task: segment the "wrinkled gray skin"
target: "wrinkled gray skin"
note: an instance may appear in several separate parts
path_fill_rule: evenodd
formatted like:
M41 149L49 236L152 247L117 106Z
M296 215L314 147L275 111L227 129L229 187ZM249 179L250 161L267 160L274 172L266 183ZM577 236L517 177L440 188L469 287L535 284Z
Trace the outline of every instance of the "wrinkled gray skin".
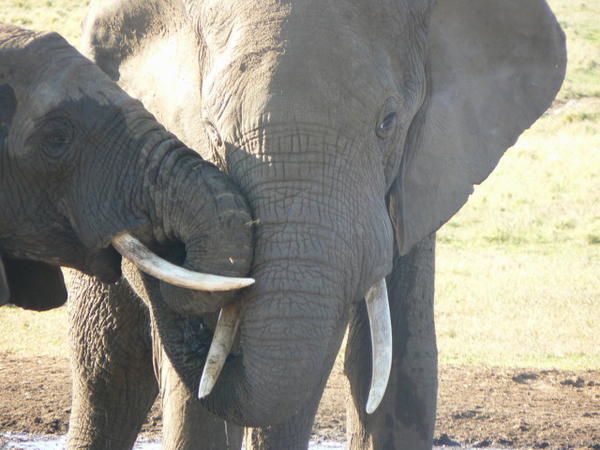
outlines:
M437 378L433 306L434 238L432 234L463 205L474 187L492 171L502 154L550 105L563 80L566 61L564 35L544 0L371 0L291 0L287 1L215 0L92 1L83 39L90 56L111 76L161 118L168 127L230 174L248 198L256 221L255 258L252 273L257 283L243 295L239 349L230 357L212 395L200 403L194 398L206 349L191 320L155 309L151 311L153 352L165 409L164 445L168 448L226 448L220 422L209 420L205 408L230 422L253 427L250 443L257 448L305 449L317 405L348 323L350 327L346 364L352 395L349 405L349 441L352 449L430 448L434 426ZM131 439L120 425L125 414L141 422L156 392L149 361L150 349L144 354L132 352L131 339L149 334L142 315L135 322L118 311L127 296L117 292L107 292L113 310L100 313L83 335L90 343L87 347L77 340L76 395L81 399L71 424L72 436L94 448L117 448ZM364 411L370 371L370 347L363 298L369 286L387 275L395 346L391 380L381 407L370 417ZM128 331L98 338L97 324L106 317L126 323ZM95 429L94 439L85 441L88 429ZM96 354L108 354L110 362L102 362Z
M123 232L133 233L150 245L161 247L166 244L185 249L187 256L180 261L190 267L231 275L245 274L249 270L252 254L252 236L246 203L234 186L214 165L204 161L163 128L139 101L132 98L96 66L55 33L41 34L0 23L0 304L10 302L29 309L44 310L59 306L66 301L66 291L59 265L72 267L106 282L116 282L121 276L121 257L111 248L111 239Z

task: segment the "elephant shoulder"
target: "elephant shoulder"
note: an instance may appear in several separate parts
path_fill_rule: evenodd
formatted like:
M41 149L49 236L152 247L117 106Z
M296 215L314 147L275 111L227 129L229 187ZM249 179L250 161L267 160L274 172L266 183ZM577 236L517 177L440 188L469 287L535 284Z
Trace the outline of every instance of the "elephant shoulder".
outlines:
M162 34L164 30L170 27L170 23L183 15L183 7L176 0L92 0L89 7L83 26L83 32L81 46L83 53L94 62L115 81L120 80L120 66L129 57L139 52L146 42Z

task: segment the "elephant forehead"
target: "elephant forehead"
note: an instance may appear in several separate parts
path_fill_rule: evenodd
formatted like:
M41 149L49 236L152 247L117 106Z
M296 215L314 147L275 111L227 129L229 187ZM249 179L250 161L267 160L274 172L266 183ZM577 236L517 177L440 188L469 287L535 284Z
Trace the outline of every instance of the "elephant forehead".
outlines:
M387 43L396 52L400 52L414 32L424 33L432 10L433 0L372 0L368 2L361 0L293 0L282 2L270 0L259 2L247 0L212 0L203 2L197 16L202 36L209 48L220 51L242 41L244 47L255 47L255 49L278 49L287 48L299 40L315 47L340 51L348 45L355 45L360 42L364 45ZM243 40L236 39L237 29L248 31ZM335 44L343 46L336 49Z
M202 87L204 106L212 117L238 117L255 118L265 114L277 116L291 112L302 122L302 116L320 119L349 117L346 111L363 111L367 113L355 118L349 118L348 128L359 126L371 126L379 109L387 97L405 92L419 92L424 76L423 64L413 63L424 59L425 21L414 19L415 10L424 15L426 9L413 6L402 9L397 3L380 0L387 7L385 11L365 7L364 3L349 0L338 2L316 2L306 0L286 2L272 7L242 1L238 9L207 7L200 15L201 28L209 53L207 68ZM250 127L257 124L243 123L242 127ZM229 100L224 102L222 96L227 96Z
M114 99L114 94L119 91L116 85L109 80L87 61L72 63L62 68L54 66L47 68L39 78L38 82L27 92L34 114L43 114L65 102L73 102L85 98L91 99L101 105L109 105Z

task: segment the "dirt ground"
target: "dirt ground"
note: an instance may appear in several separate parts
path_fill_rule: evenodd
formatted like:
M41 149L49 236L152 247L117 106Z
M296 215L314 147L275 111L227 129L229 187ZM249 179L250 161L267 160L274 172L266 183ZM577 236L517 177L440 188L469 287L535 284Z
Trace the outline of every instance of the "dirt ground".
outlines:
M440 371L440 391L436 437L437 445L450 445L459 442L476 447L491 447L568 449L589 448L600 450L600 371L571 372L552 370L533 370L497 369L457 366L443 366ZM20 359L0 354L0 432L13 432L43 434L66 434L70 409L70 385L68 361L63 359L39 358ZM337 365L321 405L313 436L315 440L344 440L344 379ZM159 407L155 405L142 431L148 436L159 436L161 419Z

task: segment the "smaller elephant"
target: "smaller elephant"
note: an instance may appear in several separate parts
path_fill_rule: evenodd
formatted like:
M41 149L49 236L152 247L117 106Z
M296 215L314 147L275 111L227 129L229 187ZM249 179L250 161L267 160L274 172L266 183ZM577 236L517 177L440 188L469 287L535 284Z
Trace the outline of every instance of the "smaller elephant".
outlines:
M111 284L121 277L121 254L149 274L178 286L210 291L227 291L251 284L253 279L237 278L248 273L252 254L251 216L245 201L236 188L215 166L203 160L162 127L140 102L131 98L91 62L80 54L57 33L37 33L0 23L0 305L11 303L27 309L42 311L61 306L66 300L67 294L60 266L71 267ZM174 266L149 250L142 242L154 249L166 249L187 268ZM214 276L194 272L204 269L225 276ZM203 267L189 267L189 255ZM190 305L173 305L185 309Z

